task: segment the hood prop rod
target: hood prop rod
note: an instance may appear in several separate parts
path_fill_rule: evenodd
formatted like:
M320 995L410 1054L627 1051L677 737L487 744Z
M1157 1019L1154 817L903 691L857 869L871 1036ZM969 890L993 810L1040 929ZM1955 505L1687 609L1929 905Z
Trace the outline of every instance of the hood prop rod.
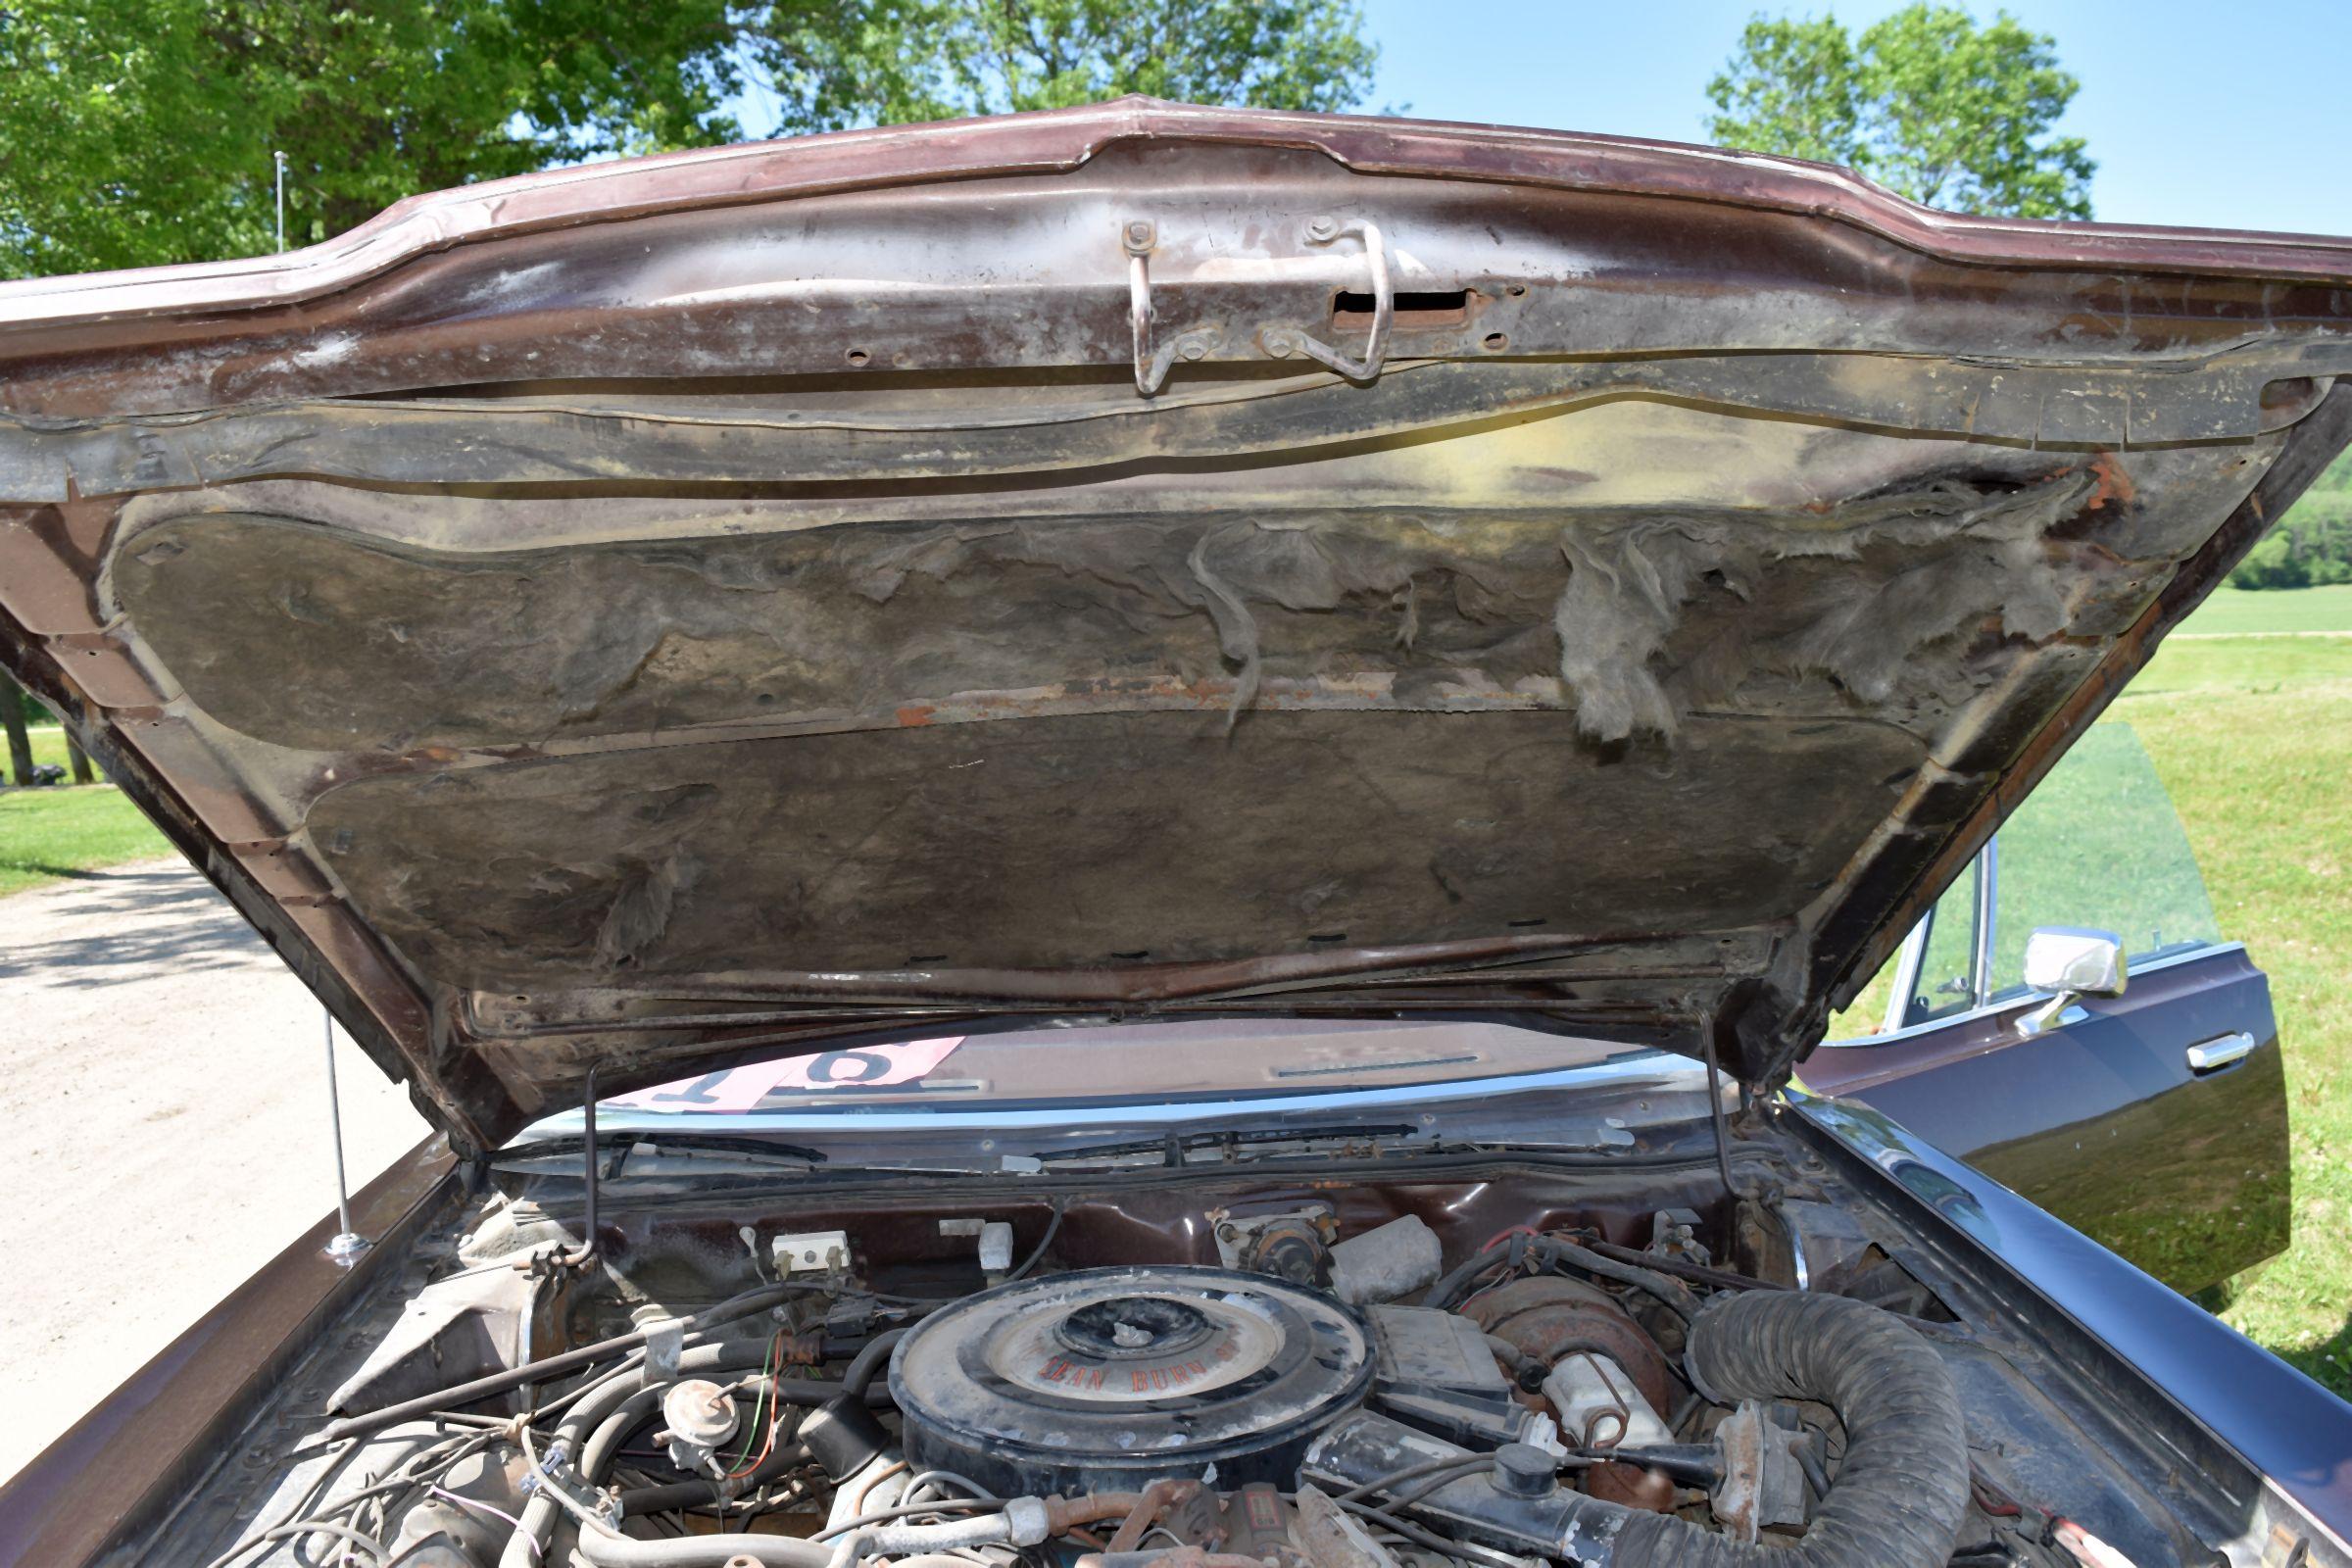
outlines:
M567 1249L547 1248L515 1263L514 1268L536 1275L555 1275L565 1271L584 1269L598 1257L599 1238L599 1165L597 1132L597 1076L600 1064L592 1061L587 1068L583 1091L583 1177L585 1196L585 1213L581 1245Z
M1718 1172L1727 1196L1733 1202L1735 1212L1741 1195L1734 1184L1729 1152L1729 1136L1722 1101L1722 1079L1711 1017L1702 1036L1708 1082L1708 1098Z
M334 1021L331 1009L322 1008L326 1076L330 1115L330 1131L336 1174L338 1230L322 1249L324 1255L340 1268L350 1270L373 1243L354 1230L349 1200L345 1156L341 1125L334 1044Z

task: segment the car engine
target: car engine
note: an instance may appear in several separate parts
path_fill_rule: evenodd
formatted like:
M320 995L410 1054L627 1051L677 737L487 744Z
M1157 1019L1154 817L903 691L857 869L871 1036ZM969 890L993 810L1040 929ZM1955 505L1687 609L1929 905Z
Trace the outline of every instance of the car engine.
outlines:
M216 1482L179 1522L227 1544L213 1562L396 1563L440 1568L657 1565L669 1568L1439 1568L1443 1565L2063 1564L2129 1562L2063 1514L2022 1497L1994 1452L1973 1453L1960 1388L1941 1348L1951 1315L1879 1245L1824 1206L1547 1209L1541 1218L1475 1235L1427 1195L1382 1194L1379 1210L1293 1190L1190 1208L1181 1198L1061 1198L986 1212L844 1210L822 1231L710 1211L626 1216L586 1248L529 1198L493 1192L333 1358L324 1426L284 1410L259 1424L249 1466L284 1466L266 1503Z

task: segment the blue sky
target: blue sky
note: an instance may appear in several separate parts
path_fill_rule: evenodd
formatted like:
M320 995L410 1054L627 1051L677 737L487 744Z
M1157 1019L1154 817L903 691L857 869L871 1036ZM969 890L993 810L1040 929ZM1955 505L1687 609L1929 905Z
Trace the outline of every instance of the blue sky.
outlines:
M2352 0L2299 0L2216 7L2175 0L2013 0L2008 9L2029 26L2056 37L2060 62L2083 82L2062 129L2084 137L2100 166L2092 186L2096 217L2107 220L2352 234L2352 162L2345 123L2352 113ZM1704 83L1721 67L1752 13L1835 14L1857 29L1896 7L1886 2L1778 8L1714 0L1550 0L1485 6L1431 0L1362 0L1368 25L1384 51L1372 103L1408 107L1417 116L1688 140L1703 137Z
M2190 0L2012 0L2006 11L2058 41L2058 59L2082 84L2059 129L2087 140L2098 166L2090 201L2105 221L2352 235L2352 165L2345 125L2352 115L2352 0L2278 0L2220 8ZM1834 14L1857 31L1898 7L1898 0L1853 0L1850 5L1760 5L1754 0L1505 0L1502 5L1465 5L1459 0L1359 0L1382 56L1368 108L1398 108L1419 117L1698 142L1705 134L1706 89L1753 14ZM775 105L752 88L733 105L748 130L770 124ZM1998 5L1973 5L1979 20L1991 18Z
M2028 25L2056 37L2060 62L2083 82L2061 129L2086 138L2099 167L2092 188L2097 218L2117 221L2352 235L2352 170L2346 169L2347 71L2352 68L2352 0L2282 0L2219 8L2183 0L2013 0L2008 8ZM1704 85L1726 61L1751 14L1837 15L1857 30L1897 7L1896 0L1863 0L1837 6L1759 6L1755 0L1516 0L1480 6L1453 0L1359 0L1384 54L1369 106L1402 108L1419 117L1687 140L1703 138ZM756 131L769 123L773 106L755 88L734 105L745 125ZM1981 20L1998 8L1975 4Z

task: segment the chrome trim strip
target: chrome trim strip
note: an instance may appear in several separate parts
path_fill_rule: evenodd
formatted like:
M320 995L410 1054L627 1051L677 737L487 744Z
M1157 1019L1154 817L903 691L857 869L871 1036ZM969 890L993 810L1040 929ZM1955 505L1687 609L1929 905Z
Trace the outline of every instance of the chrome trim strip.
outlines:
M1974 1007L1982 1008L1990 1004L1992 998L1991 968L1994 946L1998 870L1998 835L1986 842L1977 858L1975 872L1975 892L1976 902L1971 963Z
M1997 1014L2029 1008L2049 1000L2051 993L2024 993L1967 1011L1878 1034L1820 1042L1819 1049L1848 1049L1878 1046ZM2246 952L2244 943L2232 941L2215 944L2135 964L2131 972L2135 976L2158 972L2180 964L2205 960L2226 954Z

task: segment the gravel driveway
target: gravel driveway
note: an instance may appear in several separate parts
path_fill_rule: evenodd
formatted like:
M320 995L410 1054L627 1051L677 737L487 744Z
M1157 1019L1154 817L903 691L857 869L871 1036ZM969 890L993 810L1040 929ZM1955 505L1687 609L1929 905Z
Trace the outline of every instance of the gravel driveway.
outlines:
M220 1298L333 1207L333 1186L319 1007L254 931L185 863L173 860L115 867L0 900L0 1127L6 1127L8 1223L0 1228L0 1276L11 1290L3 1363L13 1418L0 1426L0 1480L12 1474ZM354 1191L425 1136L424 1122L364 1054L337 1036L346 1149Z

